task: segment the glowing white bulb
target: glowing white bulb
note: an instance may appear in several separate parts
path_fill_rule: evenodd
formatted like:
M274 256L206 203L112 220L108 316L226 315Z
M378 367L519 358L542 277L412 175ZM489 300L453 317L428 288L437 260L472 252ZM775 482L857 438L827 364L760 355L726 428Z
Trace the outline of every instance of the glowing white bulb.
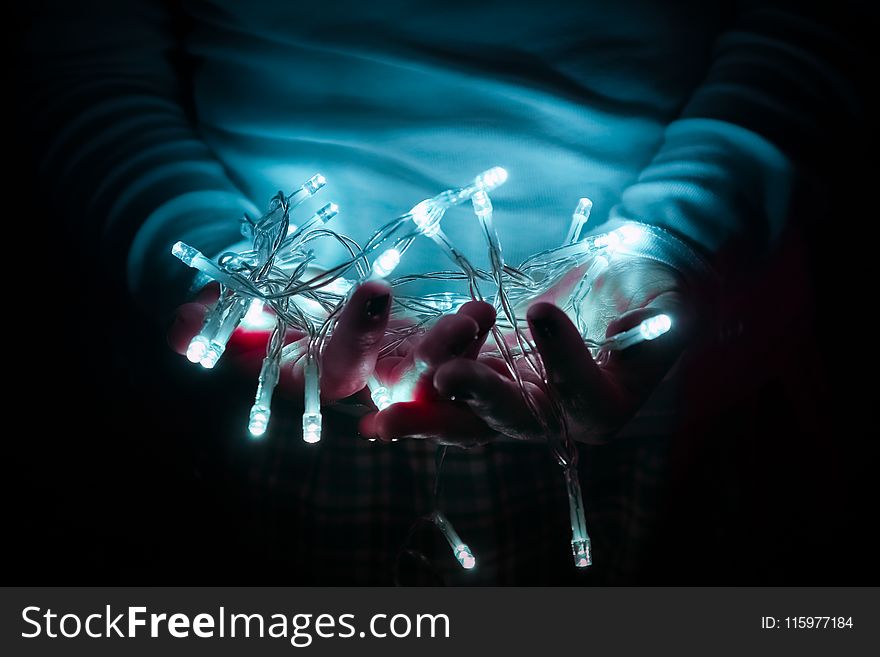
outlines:
M199 363L206 357L209 350L210 341L202 335L195 335L192 339L188 346L186 353L186 358L193 363Z
M438 293L440 294L429 295L423 298L422 302L435 309L442 312L450 312L455 311L470 299L459 297L451 292Z
M575 566L579 568L584 568L589 567L592 563L591 542L589 538L580 538L571 542Z
M189 245L181 241L177 241L172 247L172 254L188 266L193 267L197 258L203 257L200 251Z
M316 215L320 218L322 223L326 223L338 214L339 210L339 207L336 203L330 202L317 211Z
M302 420L303 440L307 443L313 444L321 441L322 419L320 404L320 381L317 361L313 355L308 354L304 367L304 412Z
M322 429L322 417L320 413L315 414L304 414L302 423L303 429L303 439L305 443L314 444L320 442Z
M397 248L393 247L383 252L377 257L372 266L372 273L375 278L385 278L390 275L399 264L401 259L401 253Z
M583 228L589 218L593 204L589 198L584 197L580 199L572 215L572 219L566 239L566 244L572 244L579 240Z
M468 570L473 569L476 565L476 560L468 545L463 542L446 516L441 511L435 511L430 515L430 519L441 532L448 543L456 559L464 569Z
M476 560L467 544L459 544L452 549L457 559L463 568L469 570L474 568L476 564Z
M500 166L497 166L483 172L477 176L474 182L481 189L487 191L492 191L504 184L508 178L508 172Z
M672 319L667 315L661 314L642 321L638 326L610 337L602 344L601 351L620 351L646 341L654 340L668 332L672 326Z
M288 211L293 209L305 201L313 196L322 188L326 185L326 179L319 173L313 176L307 181L297 190L288 197Z
M302 186L302 189L312 196L323 187L326 185L326 179L322 174L318 173L313 176Z
M371 399L380 411L384 410L392 405L393 401L387 388L380 383L374 376L371 376L368 381Z
M267 408L252 406L249 417L248 429L252 437L257 438L262 437L265 433L267 429L271 411Z
M204 323L199 333L193 337L187 348L186 357L191 362L200 364L207 369L213 368L221 357L232 334L241 321L251 302L248 298L237 296L222 300L206 315Z
M471 199L475 214L480 218L484 218L492 214L493 208L491 201L487 193L483 190L476 191Z
M288 239L298 233L299 239L318 224L325 224L335 217L339 212L339 207L336 203L330 202L321 208L299 227L293 224L288 225L287 235Z
M410 213L412 221L416 224L422 234L428 237L433 237L437 235L440 229L440 219L443 213L441 208L430 199L421 202L411 209Z
M640 242L644 238L645 230L641 227L634 224L626 224L614 231L620 236L622 243L628 246L633 246Z
M575 215L584 217L588 219L592 209L593 205L591 199L585 197L580 198L576 207L573 213Z
M584 568L592 564L591 544L587 529L582 495L577 468L570 463L563 469L568 497L572 538L571 544L575 567Z
M178 240L172 247L172 254L183 262L187 266L197 269L210 278L219 282L233 290L240 290L241 286L237 280L217 264L205 256L199 250Z
M279 379L280 371L278 362L273 358L268 357L263 360L254 403L250 409L248 429L251 435L256 438L261 436L266 432L271 414L271 402L274 391Z
M275 317L264 310L264 302L260 299L254 298L251 302L241 322L242 328L249 330L269 330L275 323Z
M661 314L645 320L640 323L639 328L640 333L645 340L653 340L661 336L670 330L672 323L670 317L664 314Z
M606 248L611 254L618 249L622 240L620 235L615 231L614 231L598 236L593 243L595 248Z
M429 364L425 361L419 358L415 358L412 367L401 376L394 385L390 392L392 401L396 403L413 401L416 387L419 380L430 368Z
M225 345L218 345L212 342L208 347L207 352L202 357L199 362L202 367L206 369L213 369L213 368L219 360L225 350Z

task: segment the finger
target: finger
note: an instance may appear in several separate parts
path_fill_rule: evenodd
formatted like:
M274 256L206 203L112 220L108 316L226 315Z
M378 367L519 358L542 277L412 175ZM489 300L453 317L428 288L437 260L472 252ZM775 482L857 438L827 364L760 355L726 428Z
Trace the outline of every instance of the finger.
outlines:
M551 304L542 302L533 305L529 310L527 316L532 335L543 363L548 383L563 402L582 402L591 407L607 403L607 388L603 374L588 350L579 331L561 309Z
M328 399L337 399L348 396L363 388L375 366L377 355L386 328L391 307L391 288L383 282L371 281L360 286L354 293L342 311L334 332L323 354L321 378L322 393Z
M433 372L438 366L470 350L479 340L479 327L478 322L465 314L443 315L424 336L416 349L395 368L390 380L395 386L395 398L399 400L423 400L435 397L432 381Z
M410 439L431 440L444 444L464 447L473 446L487 442L495 436L495 432L471 412L465 405L451 401L439 400L435 401L409 402L395 404L362 423L361 428L365 430L372 429L374 436L383 441L389 442L398 439Z
M521 391L516 383L486 364L466 359L456 359L440 367L434 375L434 386L440 396L453 399L466 404L474 414L495 430L509 436L524 439L533 437L538 433L539 425L524 400ZM537 386L526 383L528 393L541 412L544 398Z
M462 355L465 357L475 359L485 343L489 333L496 321L496 313L494 308L488 303L481 301L471 301L462 305L457 312L457 314L467 316L475 320L478 325L478 331L476 343L468 348Z
M477 321L466 314L455 314L442 316L425 336L415 351L415 358L432 369L451 359L461 355L476 345L479 337L479 325Z

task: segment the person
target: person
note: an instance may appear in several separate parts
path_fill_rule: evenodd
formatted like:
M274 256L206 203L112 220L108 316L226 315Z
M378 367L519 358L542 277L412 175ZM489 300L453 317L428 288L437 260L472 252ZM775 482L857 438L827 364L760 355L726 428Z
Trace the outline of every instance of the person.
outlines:
M506 258L513 263L562 241L575 199L590 195L597 232L629 220L652 224L675 246L638 254L605 274L591 310L598 334L613 334L662 311L676 318L674 331L599 368L576 327L549 297L529 308L528 325L574 437L585 444L603 444L629 432L649 437L660 432L653 420L640 428L637 414L695 334L711 325L712 304L721 286L744 276L768 256L785 225L795 184L812 172L814 150L841 125L861 122L863 109L846 71L855 47L846 41L846 24L859 10L839 11L835 20L787 2L655 3L645 0L610 3L384 3L380 6L337 0L317 6L225 0L168 4L154 0L121 3L95 0L75 4L46 2L26 39L33 92L28 104L34 139L45 148L43 171L83 244L100 253L113 277L125 275L133 297L150 317L174 320L167 339L181 352L218 293L210 286L182 305L192 277L169 257L170 244L180 239L214 255L236 242L240 214L261 215L255 204L321 170L342 210L334 229L358 239L418 201L499 163L512 174L495 198ZM376 363L392 305L389 287L367 282L354 293L322 358L322 399L331 403L358 395L372 373L401 372L417 357L429 362L417 400L364 414L358 426L362 436L392 443L386 449L344 436L327 442L325 472L297 491L315 528L307 553L318 571L361 582L387 582L387 557L406 523L388 520L430 503L420 491L404 510L387 489L355 490L353 485L404 467L427 474L436 442L473 448L451 452L444 467L444 503L461 530L473 531L485 557L474 581L500 583L548 581L541 554L565 554L547 547L561 535L559 522L541 519L554 504L565 526L557 472L540 449L540 438L511 381L479 351L494 320L493 309L476 301L438 322L422 340ZM600 529L599 544L614 558L617 577L633 572L640 550L611 529ZM443 223L452 240L479 262L485 249L467 221ZM403 263L413 271L429 269L442 255L419 241ZM599 502L597 526L605 528L622 507ZM281 388L295 392L300 374L291 370ZM331 517L354 508L344 527ZM657 477L642 478L648 497Z

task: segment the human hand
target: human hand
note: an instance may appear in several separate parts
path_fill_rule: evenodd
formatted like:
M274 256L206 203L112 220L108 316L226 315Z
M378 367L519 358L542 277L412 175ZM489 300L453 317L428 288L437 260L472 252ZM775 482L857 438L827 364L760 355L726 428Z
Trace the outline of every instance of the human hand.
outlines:
M579 330L565 313L550 301L564 297L577 283L579 276L566 277L568 282L546 294L530 307L527 315L530 331L546 373L546 385L521 363L519 372L534 405L546 415L551 406L547 388L558 402L570 435L576 440L591 443L606 442L637 411L680 354L692 329L693 313L678 275L672 268L649 259L633 257L616 261L596 282L580 310L586 334L593 339L607 337L636 326L646 318L663 313L673 318L673 329L661 337L609 355L600 365L593 359ZM518 386L500 359L485 353L478 358L460 357L450 358L432 370L433 391L407 403L397 404L361 420L361 433L383 439L415 438L465 446L483 443L501 436L527 440L541 440L545 431L528 410Z

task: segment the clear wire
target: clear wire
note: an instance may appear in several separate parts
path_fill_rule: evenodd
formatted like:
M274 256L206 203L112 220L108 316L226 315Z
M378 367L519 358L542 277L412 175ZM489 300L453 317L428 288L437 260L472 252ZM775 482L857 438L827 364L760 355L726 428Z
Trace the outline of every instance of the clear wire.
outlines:
M501 358L563 471L571 518L573 555L576 567L590 566L592 558L583 501L577 474L578 448L568 432L560 400L554 398L542 364L516 311L555 285L574 269L582 266L584 274L562 306L573 315L582 332L584 323L580 314L583 302L614 257L651 235L634 223L609 232L584 238L580 237L593 203L580 198L562 246L533 255L516 267L505 263L490 194L507 180L507 171L497 166L476 176L469 184L442 192L381 226L363 245L329 227L340 208L330 202L300 224L291 224L290 212L321 189L327 181L318 173L289 196L281 192L274 196L265 215L257 220L244 216L240 232L253 243L244 251L223 253L214 261L184 242L175 243L171 254L221 284L221 296L187 351L187 359L212 368L222 356L229 338L250 311L274 315L275 321L268 343L248 424L252 437L262 436L270 424L272 395L282 366L303 365L305 384L304 393L303 440L315 444L321 439L320 357L357 282L385 278L395 290L391 319L407 319L392 324L380 356L391 353L404 342L425 332L435 320L471 299L487 301L495 307L498 319L491 331L496 355ZM469 200L478 222L488 251L489 270L478 269L452 242L441 227L447 212ZM663 314L602 342L584 340L601 364L615 352L658 337L670 329L672 320ZM391 277L415 239L430 238L455 269ZM436 456L437 469L433 499L434 511L426 518L443 533L461 566L469 570L477 561L439 508L439 478L446 447L439 447ZM418 377L424 373L424 363L402 382L389 387L372 376L368 383L373 403L381 410L395 402L408 400ZM467 296L445 291L419 296L403 295L405 285L426 282L458 281L467 284ZM317 266L315 243L328 240L342 247L346 256L331 266ZM525 381L540 380L550 408L539 408ZM303 333L302 339L284 345L288 333Z

